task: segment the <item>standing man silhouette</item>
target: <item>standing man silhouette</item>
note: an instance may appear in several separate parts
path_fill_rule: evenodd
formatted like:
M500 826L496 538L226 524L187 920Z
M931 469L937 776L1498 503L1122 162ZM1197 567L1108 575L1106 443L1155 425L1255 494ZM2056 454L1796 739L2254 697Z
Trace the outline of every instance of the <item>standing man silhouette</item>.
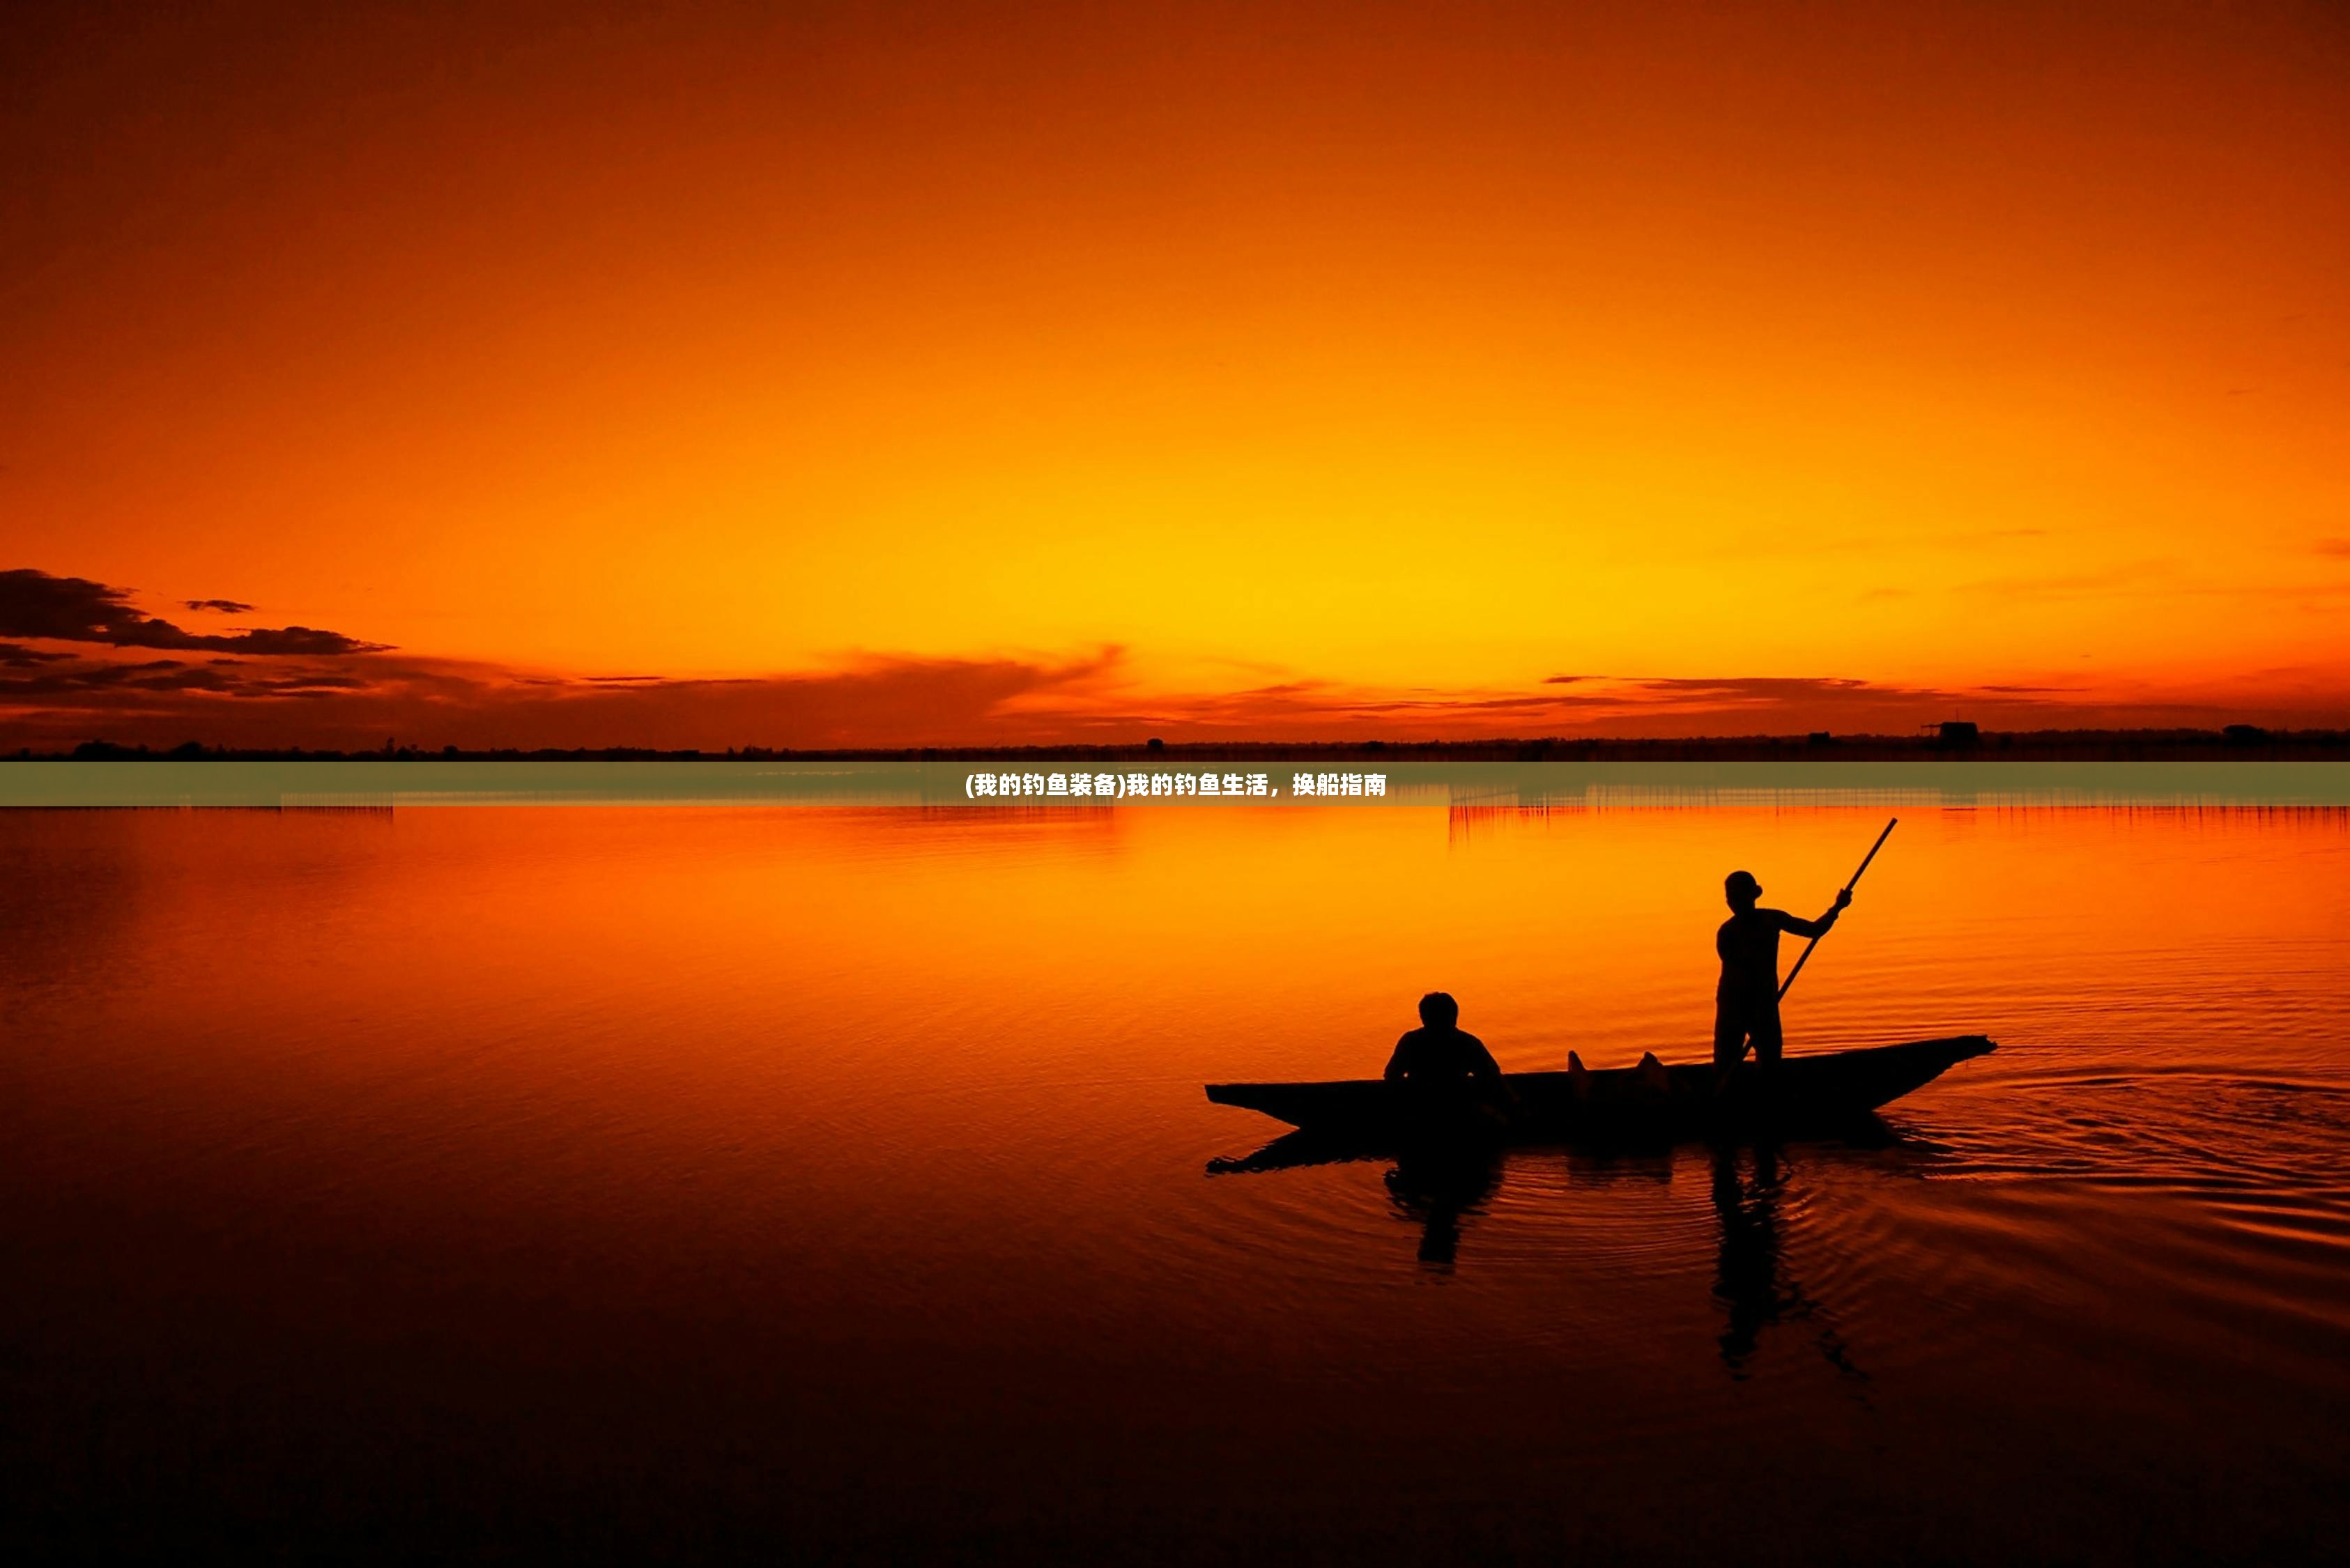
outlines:
M1849 891L1840 891L1834 906L1818 919L1807 921L1779 909L1756 907L1762 889L1753 875L1740 869L1725 878L1725 897L1733 913L1717 930L1716 948L1721 961L1714 1038L1714 1062L1718 1077L1724 1076L1742 1061L1750 1040L1759 1066L1773 1067L1782 1059L1783 1035L1778 1008L1778 940L1783 931L1809 939L1824 935L1852 899Z

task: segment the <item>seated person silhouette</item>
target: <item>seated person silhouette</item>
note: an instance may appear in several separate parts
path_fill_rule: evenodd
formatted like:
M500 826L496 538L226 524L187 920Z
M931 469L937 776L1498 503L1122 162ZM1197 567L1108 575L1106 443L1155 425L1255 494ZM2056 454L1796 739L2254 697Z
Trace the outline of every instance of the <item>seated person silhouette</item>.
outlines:
M1725 878L1725 897L1733 913L1718 929L1716 946L1721 963L1714 1037L1714 1063L1718 1075L1725 1075L1742 1061L1750 1041L1760 1066L1775 1066L1782 1055L1783 1035L1778 1006L1778 940L1782 931L1811 939L1825 934L1851 900L1850 890L1840 891L1832 909L1816 920L1805 920L1778 909L1756 907L1762 889L1752 874L1740 869Z
M1386 1081L1408 1085L1423 1104L1468 1104L1476 1089L1497 1095L1502 1089L1501 1069L1480 1039L1458 1028L1459 1005L1450 994L1441 992L1426 994L1418 1004L1422 1025L1401 1035L1383 1075Z

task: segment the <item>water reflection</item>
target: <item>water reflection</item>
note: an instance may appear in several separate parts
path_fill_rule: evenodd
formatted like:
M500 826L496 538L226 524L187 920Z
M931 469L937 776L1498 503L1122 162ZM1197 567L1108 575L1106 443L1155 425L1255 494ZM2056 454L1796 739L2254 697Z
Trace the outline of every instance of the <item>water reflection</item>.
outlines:
M1904 823L1866 912L1804 977L1800 1052L1982 1028L2009 1043L1900 1113L1949 1146L1513 1149L1496 1173L1293 1137L1220 1168L1298 1174L1198 1182L1199 1161L1284 1129L1204 1102L1196 1085L1239 1076L1315 1082L1370 1071L1408 974L1456 987L1508 1069L1692 1054L1710 1017L1710 916L1727 865L1850 872L1847 811L1554 813L1456 836L1415 812L1121 813L1106 822L855 813L602 812L400 812L390 817L97 812L1 820L0 1199L0 1514L36 1557L119 1559L233 1541L252 1557L418 1556L462 1538L485 1556L783 1555L809 1561L1137 1556L1175 1561L1627 1558L1704 1560L2117 1562L2150 1540L2169 1561L2324 1561L2350 1528L2350 1191L2342 933L2350 929L2350 830L2330 818L1948 812Z
M1399 1212L1421 1224L1422 1233L1417 1254L1420 1263L1448 1272L1455 1262L1464 1219L1477 1211L1499 1184L1503 1155L1497 1146L1438 1147L1404 1155L1386 1175L1384 1182Z
M1796 1280L1788 1262L1786 1237L1801 1203L1794 1195L1798 1159L1781 1140L1758 1139L1710 1146L1710 1197L1717 1231L1711 1294L1724 1316L1716 1342L1721 1365L1734 1381L1747 1381L1768 1331L1793 1323L1808 1330L1813 1348L1839 1376L1861 1386L1871 1379L1856 1359L1831 1309ZM1467 1226L1499 1189L1510 1153L1540 1152L1492 1146L1430 1147L1403 1152L1298 1130L1244 1156L1211 1159L1205 1168L1211 1176L1253 1174L1355 1161L1388 1161L1383 1181L1395 1212L1421 1227L1416 1259L1436 1272L1452 1272ZM1931 1141L1908 1139L1873 1116L1836 1141L1803 1145L1803 1159L1898 1149L1929 1157L1941 1150ZM1606 1186L1625 1175L1621 1148L1605 1148L1566 1162L1570 1181ZM1674 1163L1669 1150L1638 1162L1642 1172L1669 1182Z
M1208 1160L1205 1173L1213 1176L1261 1173L1328 1164L1374 1160L1392 1162L1383 1179L1397 1213L1422 1227L1418 1261L1448 1272L1455 1262L1464 1220L1476 1213L1499 1186L1506 1154L1499 1144L1431 1145L1406 1151L1303 1129L1277 1138L1248 1155Z
M1853 1361L1843 1340L1825 1311L1794 1280L1785 1264L1782 1211L1786 1188L1783 1150L1773 1142L1758 1141L1747 1148L1720 1145L1711 1153L1711 1199L1720 1229L1713 1294L1727 1314L1718 1343L1721 1360L1733 1379L1745 1380L1764 1330L1794 1318L1814 1329L1814 1342L1823 1357L1842 1375L1865 1383L1867 1376Z
M1247 1174L1296 1168L1312 1166L1388 1158L1386 1152L1376 1147L1307 1129L1298 1129L1274 1139L1245 1156L1212 1158L1206 1163L1206 1173L1211 1176Z

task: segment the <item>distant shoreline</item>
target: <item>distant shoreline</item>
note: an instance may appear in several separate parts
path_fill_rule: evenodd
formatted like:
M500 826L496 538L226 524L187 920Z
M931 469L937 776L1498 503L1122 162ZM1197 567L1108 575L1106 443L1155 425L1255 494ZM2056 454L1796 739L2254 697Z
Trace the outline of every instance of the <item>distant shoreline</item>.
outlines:
M613 747L559 749L390 747L351 751L298 748L227 748L191 742L167 750L91 742L63 752L18 751L0 762L271 762L420 761L461 762L964 761L1204 762L1633 762L2028 761L2350 760L2350 731L2275 731L2236 724L2222 730L1977 732L1970 726L1944 726L1941 733L1907 736L1815 734L1654 739L1546 738L1440 742L1203 742L1085 745L689 749Z

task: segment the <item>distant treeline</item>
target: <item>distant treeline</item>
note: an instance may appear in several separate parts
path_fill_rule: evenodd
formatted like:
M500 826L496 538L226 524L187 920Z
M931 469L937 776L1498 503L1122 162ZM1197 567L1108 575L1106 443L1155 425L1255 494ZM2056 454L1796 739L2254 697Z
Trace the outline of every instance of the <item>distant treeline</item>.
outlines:
M427 749L394 743L365 751L228 748L192 741L165 750L91 741L60 753L20 749L10 761L991 761L1055 760L1111 763L1147 760L1304 762L1326 761L1576 761L1945 760L1956 757L2015 760L2146 761L2211 759L2350 760L2350 731L2272 731L2243 723L2215 730L2170 730L1985 732L1970 722L1950 722L1914 736L1846 735L1743 736L1662 739L1550 738L1445 742L1222 742L1170 743L1159 739L1122 745L800 749L750 746L723 750L623 747L558 749Z

